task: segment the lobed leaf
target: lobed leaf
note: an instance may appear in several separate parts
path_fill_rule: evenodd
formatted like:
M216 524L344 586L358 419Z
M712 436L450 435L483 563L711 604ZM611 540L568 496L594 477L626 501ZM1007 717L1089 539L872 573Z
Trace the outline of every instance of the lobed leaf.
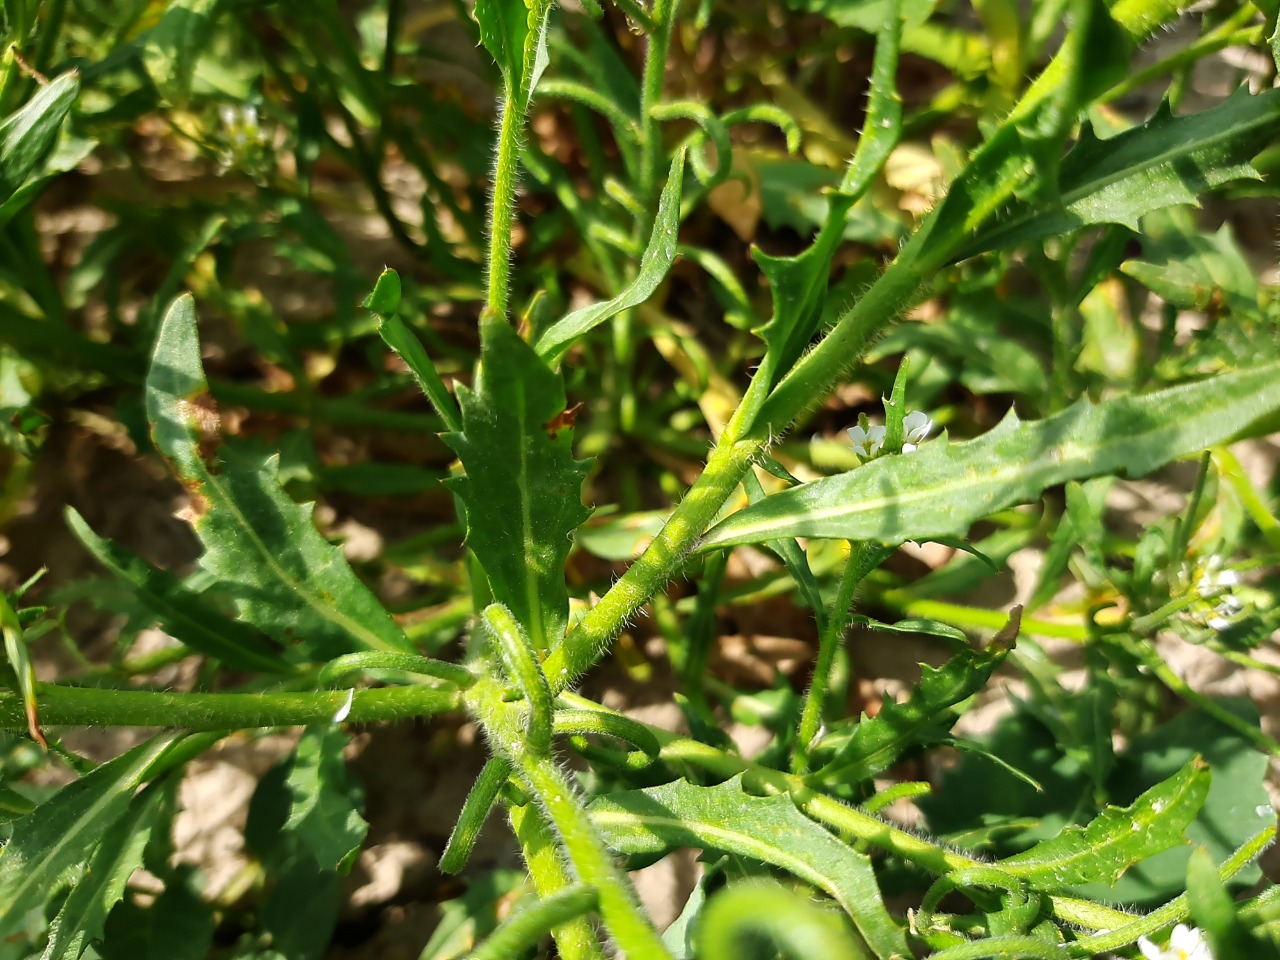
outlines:
M445 482L465 502L468 525L467 543L483 567L496 600L505 605L527 631L536 649L546 651L564 636L568 615L568 593L563 574L573 531L590 513L581 501L581 488L590 464L572 458L573 411L566 410L563 382L503 320L485 319L481 326L481 364L472 389L459 385L455 390L462 412L463 431L444 435L445 442L458 454L467 474Z
M290 813L281 831L291 834L295 848L307 852L323 871L346 871L363 843L368 827L360 812L363 800L359 786L346 769L343 752L350 738L337 726L314 726L307 728L299 742L285 785L291 800Z
M159 789L146 792L126 810L123 816L111 822L93 854L82 878L76 883L50 926L48 942L40 960L78 960L90 943L100 937L110 911L123 897L127 883L135 870L143 866L143 854L157 819L164 794Z
M974 521L1004 507L1033 500L1046 488L1069 480L1109 474L1139 477L1175 459L1233 439L1261 417L1280 409L1280 363L1275 362L1144 395L1125 397L1096 404L1082 400L1064 412L1040 421L1022 423L1013 412L985 435L966 443L951 443L945 438L926 443L910 455L886 456L845 473L782 491L729 517L707 532L701 550L800 536L902 543L907 540L964 535Z
M189 588L174 574L154 567L132 552L109 540L99 537L73 508L68 507L65 514L68 525L80 541L101 564L132 587L133 595L154 614L165 631L195 651L217 659L230 667L244 671L273 673L292 672L293 668L273 645L268 645L262 635L247 625L224 614L199 594Z
M745 856L777 866L829 894L849 915L877 957L912 957L904 933L885 909L869 858L845 845L798 810L788 796L755 797L743 792L740 776L713 787L699 787L682 780L647 789L617 793L595 799L589 809L593 822L602 831L608 844L623 853L659 853L678 847L712 849Z
M378 600L351 570L340 548L323 539L312 521L313 504L296 504L283 492L278 479L278 457L220 445L217 415L201 365L194 302L188 295L174 301L162 323L146 384L146 403L154 442L192 498L193 526L205 549L200 564L229 589L241 618L282 642L299 643L311 654L326 659L357 649L410 650L411 644Z
M27 912L40 905L74 878L77 870L89 859L102 839L129 807L135 788L142 782L155 763L174 743L174 736L163 736L149 740L64 787L13 826L11 839L0 854L0 933L0 941L21 931Z
M1176 204L1195 204L1199 195L1229 181L1259 177L1249 160L1273 141L1280 116L1280 90L1270 90L1252 96L1243 88L1221 104L1191 116L1175 117L1166 101L1147 123L1102 141L1086 122L1076 145L1061 162L1058 186L1061 204L1046 212L1041 205L1015 204L1010 213L964 246L955 259L963 259L990 250L1014 246L1093 224L1118 223L1136 229L1138 219L1147 213Z
M1127 869L1140 861L1186 842L1183 834L1203 806L1208 795L1211 777L1208 765L1198 757L1193 757L1179 772L1145 792L1127 808L1108 806L1086 826L1065 828L1062 833L1000 863L1001 868L1043 890L1055 890L1090 882L1113 884Z
M836 754L811 776L814 781L854 782L868 779L886 770L914 745L937 739L939 732L950 728L957 718L948 709L983 689L992 674L1006 659L1011 648L1005 644L994 644L985 650L964 650L939 668L921 664L922 676L905 702L897 703L887 696L880 711L873 718L863 714L852 734L842 743L837 743Z
M629 285L612 299L573 311L554 324L540 336L535 346L538 355L549 361L556 359L577 339L595 327L621 312L638 306L648 300L668 273L676 257L681 198L684 173L685 151L680 149L672 161L667 181L662 191L649 242L642 256L638 273Z

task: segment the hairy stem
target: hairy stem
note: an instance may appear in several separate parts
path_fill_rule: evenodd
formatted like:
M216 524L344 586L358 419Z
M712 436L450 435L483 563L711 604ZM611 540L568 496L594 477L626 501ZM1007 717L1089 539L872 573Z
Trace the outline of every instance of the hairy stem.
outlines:
M84 688L39 684L36 690L40 719L44 726L150 726L191 730L220 730L329 723L347 700L347 691L323 691L300 693L184 693ZM406 686L355 691L347 722L358 723L430 716L460 709L461 701L459 691L425 686ZM25 730L26 722L19 696L0 692L0 730Z
M489 228L488 269L485 314L505 319L508 311L513 221L515 214L515 199L523 125L526 111L512 96L506 96L502 103L490 206Z

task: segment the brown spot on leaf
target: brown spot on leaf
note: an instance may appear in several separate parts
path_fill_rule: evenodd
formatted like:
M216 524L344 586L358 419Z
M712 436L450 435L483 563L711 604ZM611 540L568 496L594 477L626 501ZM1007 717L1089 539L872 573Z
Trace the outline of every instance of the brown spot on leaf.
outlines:
M200 456L209 466L216 462L216 452L222 441L222 424L215 400L206 392L201 392L188 399L182 399L178 401L180 416L195 425L198 436L197 443Z
M553 417L541 426L552 440L557 439L559 432L565 429L572 429L575 423L577 415L584 404L578 403Z

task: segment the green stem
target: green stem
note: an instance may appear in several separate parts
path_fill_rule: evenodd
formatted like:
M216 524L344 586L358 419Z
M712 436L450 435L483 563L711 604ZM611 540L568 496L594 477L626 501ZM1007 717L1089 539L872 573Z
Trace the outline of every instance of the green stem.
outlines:
M651 211L656 205L658 193L658 180L663 170L661 129L659 120L651 110L661 102L666 64L673 24L678 0L653 0L650 14L651 24L642 81L640 112L641 157L639 187L639 198L647 211ZM640 223L637 229L644 230L649 224Z
M1092 956L1116 950L1136 941L1140 936L1150 936L1165 927L1185 919L1190 913L1187 894L1183 893L1151 913L1138 917L1131 918L1131 922L1078 940L1072 946L1083 955ZM1262 853L1275 837L1277 828L1270 826L1252 838L1235 851L1218 869L1220 880L1225 883Z
M525 109L518 104L515 97L509 95L503 99L491 198L489 225L488 270L485 314L505 319L508 311L512 234L515 211L515 198Z
M812 679L805 700L799 725L795 750L792 760L792 773L805 773L808 768L808 750L819 730L832 667L849 621L849 614L855 591L866 574L865 561L871 552L880 553L874 546L862 544L850 544L850 553L838 587L837 595L819 640L819 650Z
M612 938L630 960L672 960L671 955L636 901L629 883L614 862L613 857L593 827L573 788L552 759L526 754L510 758L517 764L518 772L556 827L562 844L581 882L597 891L601 916Z
M554 693L564 690L594 664L624 625L649 598L668 581L708 527L753 460L765 448L762 441L733 442L726 433L712 454L707 466L659 533L642 554L546 660L544 668Z
M1025 935L994 937L946 948L931 955L936 960L978 960L991 957L1008 958L1045 958L1045 960L1060 960L1063 955L1060 947L1033 936Z
M582 916L594 908L596 900L596 891L581 885L573 885L552 896L522 903L470 956L472 960L504 960L521 955L534 946L549 929L561 926Z
M521 847L531 877L539 897L549 899L572 889L574 885L565 868L554 834L535 805L531 803L523 806L512 806L509 812L513 830ZM564 960L604 960L604 953L591 923L586 916L577 916L552 928L558 954Z
M236 693L181 693L65 687L38 683L36 691L41 723L48 726L149 726L207 731L329 723L346 701L347 691L254 694ZM403 686L356 691L346 722L359 723L430 716L460 709L460 693L424 686ZM27 724L20 699L15 693L0 693L0 730L23 730Z

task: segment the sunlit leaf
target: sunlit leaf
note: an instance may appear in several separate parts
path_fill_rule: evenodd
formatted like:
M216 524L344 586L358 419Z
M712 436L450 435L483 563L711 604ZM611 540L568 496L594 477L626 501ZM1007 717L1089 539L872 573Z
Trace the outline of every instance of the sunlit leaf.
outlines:
M6 200L21 187L24 182L54 145L63 122L79 95L80 83L78 72L72 71L61 75L47 85L40 88L28 103L0 123L0 201Z
M581 488L590 464L573 459L572 438L576 410L566 410L563 382L503 320L484 320L481 327L482 347L480 371L471 389L458 385L456 392L462 410L463 430L443 437L460 458L467 475L446 482L465 502L469 528L467 542L487 574L495 599L507 606L527 631L537 650L548 650L564 636L568 614L568 594L563 573L573 531L590 513L581 501Z
M1185 842L1184 832L1204 804L1209 791L1210 775L1208 766L1197 757L1188 762L1178 773L1148 790L1126 808L1108 807L1084 827L1068 827L1059 835L1001 862L1002 868L1042 889L1051 890L1089 882L1113 883L1130 867L1144 859Z
M194 304L188 295L174 301L162 323L147 381L147 409L156 445L192 498L193 527L205 548L200 564L217 578L233 599L242 618L282 642L296 643L324 658L359 649L407 650L412 646L378 600L353 573L340 549L322 538L312 520L313 505L293 503L278 482L278 455L262 455L221 443L218 415L202 370Z
M546 359L556 359L577 339L595 327L621 312L640 305L651 296L668 273L676 257L685 154L681 149L672 161L667 181L662 191L649 242L641 258L638 272L630 284L612 299L573 311L554 324L541 335L536 344L537 354Z
M127 809L134 792L158 759L173 745L173 736L154 738L72 782L13 825L12 838L0 854L0 930L0 940L21 931L26 912L39 905L76 876L76 870L88 861L100 841Z
M128 807L123 816L112 821L93 854L82 878L75 884L50 927L48 943L40 960L78 960L88 945L100 936L110 911L123 895L127 884L134 871L143 865L143 852L150 838L164 794L153 788Z
M877 957L911 957L903 931L885 910L871 862L799 812L788 796L755 797L743 792L740 776L714 787L699 787L682 780L649 789L617 793L599 798L590 807L591 816L611 847L627 854L658 853L674 848L714 849L745 856L777 866L827 893L843 907Z
M1006 506L1033 500L1046 488L1069 480L1114 473L1138 478L1175 459L1232 439L1262 417L1280 408L1280 363L1272 363L1157 392L1091 404L1086 399L1052 418L1022 423L1012 411L995 429L967 443L951 443L945 437L922 445L912 454L883 457L846 473L782 491L727 518L706 534L701 549L799 536L901 543L911 539L965 535L972 523Z
M1061 163L1059 181L1060 207L1053 210L1015 204L1009 213L963 248L958 260L988 250L1023 244L1047 236L1065 234L1084 225L1116 222L1136 229L1140 216L1174 204L1195 204L1199 195L1226 182L1259 177L1249 160L1273 140L1280 113L1280 89L1251 95L1243 88L1226 101L1204 112L1176 118L1166 101L1147 123L1105 140L1099 140L1090 124L1081 130L1079 141Z

